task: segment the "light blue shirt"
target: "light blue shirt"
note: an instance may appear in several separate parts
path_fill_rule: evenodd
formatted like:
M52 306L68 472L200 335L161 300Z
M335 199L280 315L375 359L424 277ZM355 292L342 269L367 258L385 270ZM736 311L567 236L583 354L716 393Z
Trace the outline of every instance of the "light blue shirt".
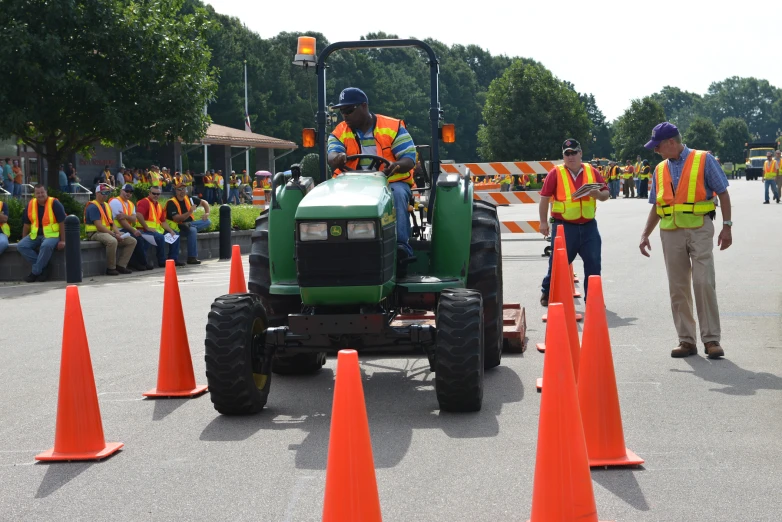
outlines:
M714 193L721 194L727 190L729 184L726 176L718 162L711 154L707 154L704 174L707 199L712 199ZM673 184L677 187L679 182L685 161L692 150L685 145L679 159L673 160L667 160ZM652 181L649 193L649 202L656 205L656 169L652 169Z

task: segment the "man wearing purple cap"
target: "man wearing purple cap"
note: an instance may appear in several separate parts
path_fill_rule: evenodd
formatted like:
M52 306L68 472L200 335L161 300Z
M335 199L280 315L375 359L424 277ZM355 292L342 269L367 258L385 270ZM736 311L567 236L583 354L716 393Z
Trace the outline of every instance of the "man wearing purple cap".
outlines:
M671 352L671 357L685 357L697 354L696 339L696 325L693 313L691 285L694 291L701 337L708 358L715 359L725 356L720 343L721 332L717 297L713 250L715 208L714 193L718 196L723 220L717 243L722 251L732 244L731 202L728 192L728 181L717 160L710 153L690 149L684 144L676 126L666 121L653 128L651 140L644 145L664 158L654 170L649 198L652 207L641 237L640 250L644 256L649 257L650 244L649 237L658 223L668 279L672 313L680 344Z

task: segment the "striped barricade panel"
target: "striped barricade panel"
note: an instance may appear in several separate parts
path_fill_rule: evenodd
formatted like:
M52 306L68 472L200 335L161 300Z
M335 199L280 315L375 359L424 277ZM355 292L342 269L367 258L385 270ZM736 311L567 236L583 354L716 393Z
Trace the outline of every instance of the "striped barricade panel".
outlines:
M473 196L475 200L481 200L501 206L520 204L528 204L539 203L540 199L540 194L535 191L492 192L484 192L476 191Z
M540 221L500 221L501 233L511 233L515 234L526 233L539 233Z
M441 164L442 171L448 173L465 173L468 168L474 176L493 176L500 175L545 174L558 165L562 164L563 160L556 160L554 161L531 161L509 162L469 163L445 163Z
M260 188L253 188L253 206L265 206L266 202L266 198L264 189Z

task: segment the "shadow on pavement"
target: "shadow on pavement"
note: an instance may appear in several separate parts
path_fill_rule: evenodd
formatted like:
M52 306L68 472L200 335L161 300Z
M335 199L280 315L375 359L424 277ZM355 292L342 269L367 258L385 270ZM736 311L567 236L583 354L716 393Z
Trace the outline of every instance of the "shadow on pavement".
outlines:
M671 372L690 373L706 381L725 386L721 388L714 388L710 390L730 395L743 396L750 396L755 395L757 391L762 389L771 390L782 390L782 377L766 372L753 372L741 368L728 359L710 360L704 357L696 356L683 359L691 366L692 371L673 368Z
M635 317L621 317L616 313L606 309L606 315L608 323L609 328L616 327L633 326L637 318Z
M649 511L650 508L640 487L633 472L643 468L627 469L619 469L613 468L609 469L599 468L594 468L591 473L592 477L595 481L634 508L640 511Z
M521 401L524 395L523 385L518 375L511 369L503 366L487 371L485 375L483 406L481 412L461 414L440 412L435 394L433 377L426 359L406 359L404 368L384 365L382 360L389 361L388 357L366 357L361 360L364 392L376 468L391 468L399 464L409 450L414 429L438 429L451 438L472 438L495 437L499 432L498 418L503 404ZM207 425L199 439L203 441L234 441L245 440L261 430L280 430L295 429L305 431L306 435L301 443L289 445L289 449L296 451L295 462L297 468L322 470L326 468L334 379L333 370L329 369L308 377L274 376L268 405L260 414L244 417L218 416Z
M192 398L146 398L145 401L152 401L155 403L152 420L155 421L162 420L177 409L187 403Z
M35 495L35 498L46 498L86 470L95 464L95 462L48 462L44 463L38 462L38 466L45 465L49 467Z

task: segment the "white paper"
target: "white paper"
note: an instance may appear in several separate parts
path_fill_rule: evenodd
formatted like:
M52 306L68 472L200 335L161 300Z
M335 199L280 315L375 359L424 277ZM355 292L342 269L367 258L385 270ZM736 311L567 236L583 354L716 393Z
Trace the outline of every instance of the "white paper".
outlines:
M572 195L572 199L578 199L585 196L594 189L600 189L603 185L599 183L592 183L590 184L584 184Z
M143 239L144 239L153 246L157 246L157 244L154 237L150 235L144 234L142 234Z
M124 239L129 237L132 235L128 232L126 232L121 235L120 239Z
M179 235L173 235L173 237L170 233L166 233L164 237L166 243L171 244L175 243L179 237Z

